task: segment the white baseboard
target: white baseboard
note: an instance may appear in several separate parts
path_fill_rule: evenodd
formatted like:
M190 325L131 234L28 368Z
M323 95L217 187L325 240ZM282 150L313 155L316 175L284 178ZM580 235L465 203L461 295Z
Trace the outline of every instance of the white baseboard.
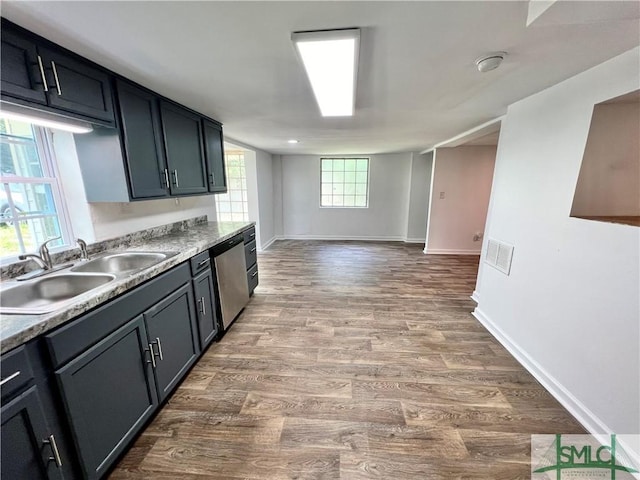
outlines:
M278 238L279 237L275 236L268 241L260 248L257 250L260 252L265 250L269 248Z
M425 243L425 239L423 238L406 238L402 240L406 243Z
M424 253L427 254L450 255L480 255L482 251L478 250L456 249L428 249L428 251L425 247Z
M480 303L480 295L478 291L476 290L475 289L470 298L475 302L478 304Z
M321 235L284 235L281 239L292 240L311 240L356 241L396 241L403 242L406 240L402 237L396 236L386 236L382 237L374 236L343 236Z
M527 371L533 375L556 400L571 413L574 417L588 432L597 437L604 433L616 433L610 428L556 379L550 374L523 349L505 333L477 307L472 314L509 352ZM637 457L640 453L635 451L631 446L620 440L621 445L625 451L637 461Z

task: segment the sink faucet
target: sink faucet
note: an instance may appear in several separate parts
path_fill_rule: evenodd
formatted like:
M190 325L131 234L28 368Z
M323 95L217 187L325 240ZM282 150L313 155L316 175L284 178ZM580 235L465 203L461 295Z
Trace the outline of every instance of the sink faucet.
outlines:
M76 241L80 249L81 253L81 261L88 261L89 259L88 253L87 250L87 245L86 243L83 239L79 238Z
M31 259L35 261L41 269L46 270L52 269L52 262L51 258L47 244L53 241L60 239L62 237L55 237L57 238L52 238L44 242L39 248L39 255L33 254L20 255L18 260L24 260Z

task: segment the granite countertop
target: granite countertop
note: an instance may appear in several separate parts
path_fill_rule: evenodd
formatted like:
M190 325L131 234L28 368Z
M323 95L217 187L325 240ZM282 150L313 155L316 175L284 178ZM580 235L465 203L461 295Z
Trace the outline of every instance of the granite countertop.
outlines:
M0 353L4 353L94 308L173 267L253 226L255 222L209 222L192 225L182 231L174 232L151 238L146 238L101 252L100 256L109 253L128 251L167 252L170 256L164 260L129 276L117 278L111 282L76 297L73 303L56 311L37 315L13 314L4 314L0 316Z

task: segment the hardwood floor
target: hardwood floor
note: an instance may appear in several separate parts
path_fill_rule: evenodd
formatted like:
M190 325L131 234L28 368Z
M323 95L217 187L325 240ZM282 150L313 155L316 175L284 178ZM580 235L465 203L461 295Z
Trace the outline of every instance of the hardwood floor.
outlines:
M584 433L583 429L501 346L470 314L475 305L469 298L475 284L478 260L472 256L425 256L419 246L390 243L279 241L259 257L260 285L250 303L220 343L212 345L165 406L111 474L111 479L421 479L529 479L530 434L536 433Z

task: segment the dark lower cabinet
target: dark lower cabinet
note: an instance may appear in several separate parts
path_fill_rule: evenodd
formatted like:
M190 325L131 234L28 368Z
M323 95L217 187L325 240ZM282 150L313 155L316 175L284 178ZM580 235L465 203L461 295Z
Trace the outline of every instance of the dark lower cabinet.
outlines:
M217 335L218 331L218 324L216 315L213 277L211 269L207 268L206 270L193 278L194 293L197 311L199 338L201 349L205 349Z
M141 314L111 334L56 372L68 418L85 478L92 479L100 478L152 414L158 403L151 361L151 352L143 317Z
M245 256L247 271L247 279L250 297L253 294L255 289L258 285L259 281L257 259L257 247L255 226L244 231Z
M186 284L144 313L144 317L148 332L150 345L153 357L154 371L158 396L162 402L183 377L188 369L195 361L199 352L199 343L196 337L197 328L195 322L195 317L192 293L190 284Z
M17 397L3 406L1 410L2 423L1 428L1 479L11 480L64 479L61 469L62 463L55 436L47 424L44 412L44 407L39 395L37 387L34 385Z

